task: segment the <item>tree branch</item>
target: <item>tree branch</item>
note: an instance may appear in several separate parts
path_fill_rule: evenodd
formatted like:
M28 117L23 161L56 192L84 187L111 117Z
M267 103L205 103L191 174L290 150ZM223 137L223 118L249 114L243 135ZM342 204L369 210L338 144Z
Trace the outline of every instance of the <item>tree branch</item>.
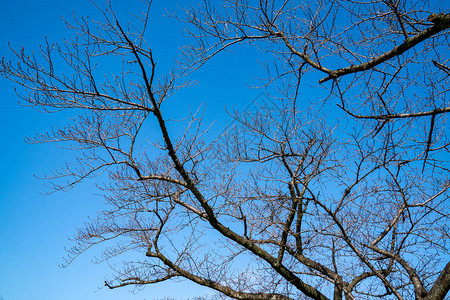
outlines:
M394 57L399 56L413 47L436 34L450 28L450 14L433 14L429 16L428 20L434 22L433 26L426 29L412 37L404 40L404 42L391 50L365 63L327 72L330 75L318 81L323 84L331 79L336 79L342 76L349 74L368 70Z

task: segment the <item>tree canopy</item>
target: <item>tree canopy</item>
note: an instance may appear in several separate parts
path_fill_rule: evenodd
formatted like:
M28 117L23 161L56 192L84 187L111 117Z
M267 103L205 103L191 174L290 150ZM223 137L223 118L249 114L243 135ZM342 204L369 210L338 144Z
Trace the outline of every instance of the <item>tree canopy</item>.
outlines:
M190 40L172 71L161 75L146 32L150 22L151 2L145 2L145 12L126 21L116 16L111 2L97 4L104 19L76 18L66 26L77 36L60 44L46 43L36 55L13 49L17 62L1 61L0 74L23 87L18 94L24 102L49 112L68 111L77 116L68 125L34 137L30 142L56 142L76 151L79 157L50 178L54 190L65 190L84 180L99 178L99 186L109 207L78 231L67 262L94 246L101 252L101 260L119 259L123 263L104 284L111 289L127 286L143 286L182 278L214 290L219 297L248 299L444 299L450 288L449 235L449 88L449 40L450 16L446 5L427 1L388 0L378 1L268 1L225 0L193 3L167 21L184 22ZM243 111L231 110L232 124L222 131L202 121L207 109L186 113L185 118L175 123L166 105L177 91L194 84L196 73L230 48L238 52L244 47L259 49L264 60L266 73L258 84L268 97ZM117 66L119 72L101 73L105 64ZM314 97L304 97L304 90L312 91ZM248 77L263 77L248 70Z

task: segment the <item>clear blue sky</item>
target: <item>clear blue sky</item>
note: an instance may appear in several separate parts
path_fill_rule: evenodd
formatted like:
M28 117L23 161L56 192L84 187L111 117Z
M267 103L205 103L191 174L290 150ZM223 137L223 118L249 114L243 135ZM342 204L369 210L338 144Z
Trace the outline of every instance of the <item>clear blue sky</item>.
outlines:
M1 102L0 116L0 162L1 166L0 187L0 299L7 300L50 300L55 299L76 300L152 299L167 296L183 299L205 293L188 283L151 286L136 294L131 294L129 288L118 290L98 289L110 272L107 265L95 265L90 261L96 253L95 249L78 258L73 264L64 269L59 267L65 255L64 247L71 247L71 242L67 239L74 234L77 226L82 226L89 216L95 216L95 212L101 208L101 197L95 195L97 191L92 182L87 182L66 193L59 192L48 195L41 194L49 191L44 187L44 181L34 178L47 174L60 167L73 156L51 144L31 145L25 143L23 138L48 130L53 126L65 120L63 115L38 113L31 108L20 106L11 82L0 77ZM30 51L39 47L46 35L50 41L59 41L68 34L61 16L70 20L73 12L77 15L88 15L94 18L97 14L96 8L88 0L68 1L46 0L35 1L27 0L2 1L0 16L2 32L0 36L0 55L8 60L13 58L8 48L8 42L17 49L23 46ZM251 76L257 77L259 71L255 52L226 53L214 61L214 68L207 67L195 75L200 82L198 86L182 92L176 96L170 109L183 111L187 102L193 107L207 102L207 120L219 119L218 126L224 126L224 105L241 107L251 102L261 91L249 89L245 85L252 83ZM163 16L165 7L170 11L177 11L176 5L184 5L187 1L154 1L149 38L159 66L164 70L171 67L178 53L178 49L185 41L181 35L183 24ZM113 3L125 23L128 13L132 13L139 1L118 0Z

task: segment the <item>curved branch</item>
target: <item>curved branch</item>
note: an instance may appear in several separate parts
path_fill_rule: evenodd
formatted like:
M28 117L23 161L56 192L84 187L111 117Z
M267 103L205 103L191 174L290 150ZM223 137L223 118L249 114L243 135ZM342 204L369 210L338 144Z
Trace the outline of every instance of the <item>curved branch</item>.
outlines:
M228 286L224 286L217 282L209 279L198 276L181 268L166 257L160 252L156 244L155 246L156 256L167 266L176 272L181 276L190 280L198 284L211 288L236 299L262 300L262 299L285 300L291 300L293 299L280 294L274 293L250 293L239 291L233 289Z

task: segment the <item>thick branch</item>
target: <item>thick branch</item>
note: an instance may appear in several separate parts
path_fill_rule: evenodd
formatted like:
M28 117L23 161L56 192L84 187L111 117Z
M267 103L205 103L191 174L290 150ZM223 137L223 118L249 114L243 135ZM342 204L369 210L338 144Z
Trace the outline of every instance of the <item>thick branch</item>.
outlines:
M384 120L397 119L406 118L410 118L428 116L434 116L436 115L450 112L450 106L429 111L420 112L412 113L402 113L394 114L374 115L368 116L355 114L350 111L342 106L338 104L338 106L351 116L358 119L365 119Z
M211 226L224 236L242 246L271 265L273 269L277 271L282 276L306 295L314 299L323 300L328 300L325 296L312 286L307 284L299 278L290 270L284 266L277 263L277 259L251 241L233 231L219 222L212 208L199 190L179 159L176 153L171 139L168 132L165 121L162 116L162 113L151 89L151 81L148 80L147 73L143 63L133 43L122 29L117 21L116 23L122 34L130 46L139 66L147 88L147 92L153 106L153 114L157 119L169 156L174 164L174 166L185 182L187 187L198 201L205 211L208 220ZM152 68L156 67L153 61L152 62Z
M433 14L429 16L428 20L433 22L435 24L433 26L426 29L421 32L410 38L405 39L403 43L395 47L391 50L381 55L374 58L368 62L336 70L329 72L329 76L319 80L319 83L323 83L331 79L335 79L342 76L353 73L364 71L371 69L380 64L392 58L400 55L427 39L440 32L450 28L450 14Z
M394 259L395 260L405 269L409 276L414 286L414 290L417 298L419 298L425 295L426 291L421 280L420 279L415 269L408 264L408 262L403 259L400 255L392 253L388 251L386 251L374 246L367 246L371 249L381 254Z
M291 298L280 294L272 293L248 293L240 291L237 291L227 286L222 285L217 282L204 278L195 275L187 271L175 264L163 255L156 248L157 256L163 263L182 276L198 284L211 288L236 299L247 299L251 300L253 299L257 300L262 299L285 300L291 300Z
M443 270L430 291L427 295L427 296L422 299L426 300L440 300L445 298L450 289L450 262L448 262L446 266Z

